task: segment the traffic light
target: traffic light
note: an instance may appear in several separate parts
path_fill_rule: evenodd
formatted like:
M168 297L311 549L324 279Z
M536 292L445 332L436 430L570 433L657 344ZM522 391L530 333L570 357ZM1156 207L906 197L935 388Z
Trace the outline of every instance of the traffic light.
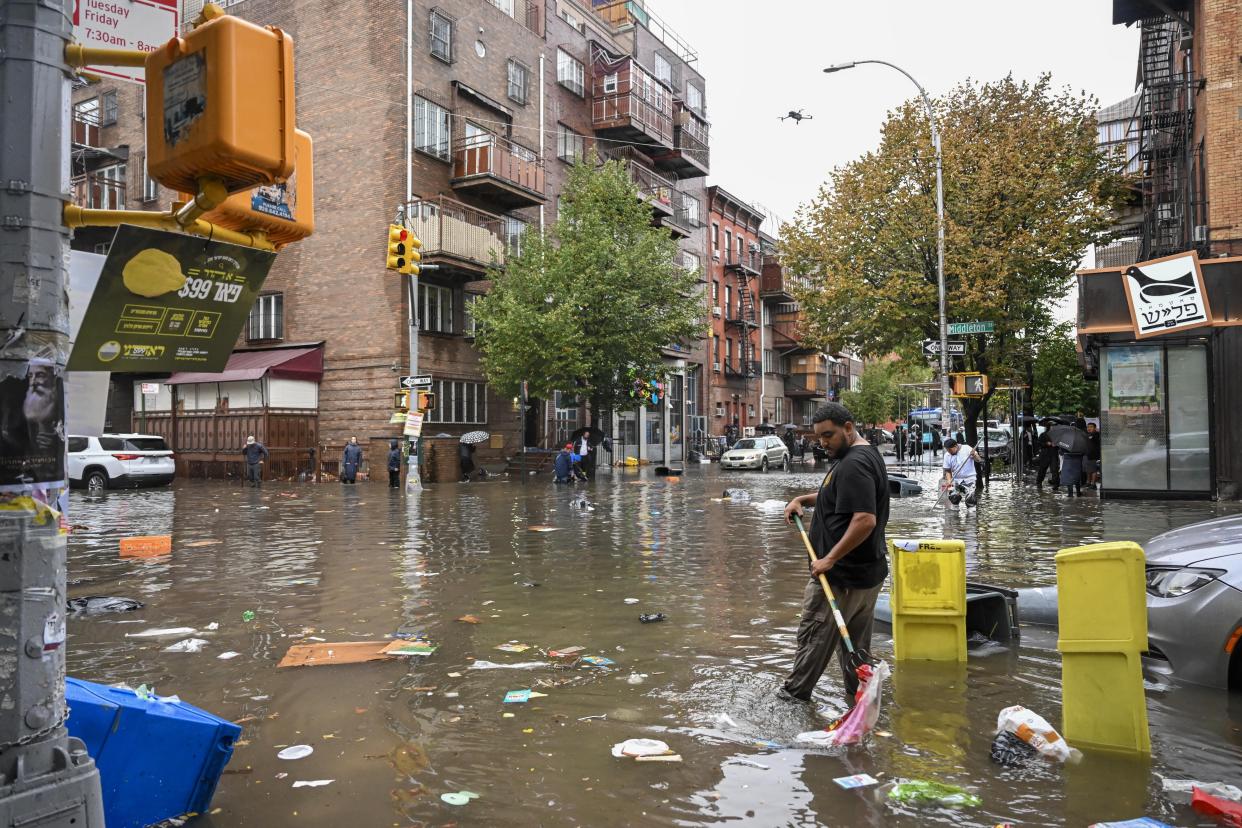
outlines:
M979 373L955 373L950 375L953 396L962 397L982 397L987 395L989 388L989 380L987 375Z
M427 411L435 408L435 396L434 392L428 391L417 391L417 408L421 411Z
M409 407L409 396L410 392L407 390L404 390L395 392L394 407L396 410L407 411Z
M399 225L389 225L386 268L404 274L418 276L419 268L417 264L422 258L418 250L422 246L420 241L407 229Z

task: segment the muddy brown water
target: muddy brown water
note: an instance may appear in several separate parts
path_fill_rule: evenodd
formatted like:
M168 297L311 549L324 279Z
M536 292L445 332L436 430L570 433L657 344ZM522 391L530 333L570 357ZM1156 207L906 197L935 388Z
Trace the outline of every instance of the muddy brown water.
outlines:
M1210 824L1161 789L1161 776L1242 783L1242 702L1226 693L1181 686L1147 692L1154 756L1139 761L1090 752L1079 766L1003 770L988 760L997 711L1017 703L1060 721L1060 665L1053 635L1028 630L1019 648L976 650L963 668L897 665L885 696L879 732L866 746L833 753L796 747L792 738L843 709L835 666L820 681L816 710L783 704L772 696L790 665L805 567L800 541L775 513L754 504L813 490L824 470L742 474L695 466L676 483L635 471L611 473L576 489L552 487L547 478L436 486L411 499L378 483L270 484L258 491L223 482L179 482L168 489L75 495L69 567L70 596L118 595L146 602L139 612L73 620L70 625L69 674L103 683L147 684L244 725L241 739L202 826L495 826L730 825L762 826L1071 825L1150 815L1180 826ZM1144 540L1166 529L1229 512L1225 504L1070 500L999 481L975 513L929 511L930 496L893 501L889 536L964 538L971 578L1011 586L1052 584L1057 549L1099 540ZM285 650L312 635L333 642L382 639L395 633L423 633L440 646L429 658L277 670ZM832 779L854 773L940 780L965 786L984 800L973 810L894 807L871 790L843 791ZM502 664L552 661L538 650L574 646L615 661L613 668L471 669L472 659ZM685 759L680 765L613 759L610 746L633 736L664 739ZM172 640L125 637L154 627L203 627L218 622L203 653L163 653ZM118 539L130 534L172 534L174 553L160 560L119 560ZM523 704L502 704L505 691L530 688L547 694ZM281 761L277 750L293 743L315 747L308 759ZM727 485L748 489L752 503L714 502ZM445 804L439 795L464 790L480 794L463 807ZM520 655L493 649L511 639L536 647ZM880 633L872 650L891 661L891 638ZM639 613L664 612L663 623L639 624ZM335 780L323 787L293 788L295 780ZM936 472L916 471L930 491Z

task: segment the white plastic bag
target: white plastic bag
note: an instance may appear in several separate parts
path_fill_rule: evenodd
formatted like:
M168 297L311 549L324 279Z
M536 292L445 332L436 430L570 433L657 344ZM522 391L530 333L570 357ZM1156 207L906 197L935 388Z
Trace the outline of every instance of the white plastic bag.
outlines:
M1069 761L1076 762L1081 759L1081 752L1069 746L1056 730L1047 721L1037 714L1018 704L1004 709L998 714L997 733L1009 732L1034 747L1041 755L1064 762Z

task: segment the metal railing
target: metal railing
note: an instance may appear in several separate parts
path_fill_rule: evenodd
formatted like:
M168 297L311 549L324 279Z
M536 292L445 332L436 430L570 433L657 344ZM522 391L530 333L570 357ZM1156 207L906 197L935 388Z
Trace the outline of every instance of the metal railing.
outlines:
M446 255L485 266L493 264L503 265L505 260L504 219L500 216L485 212L444 196L415 200L407 206L407 224L422 243L421 253L424 258Z
M662 176L650 169L632 160L628 160L627 165L631 179L637 187L641 196L670 212L674 210L673 201L674 187L672 181Z
M754 274L760 274L761 260L758 254L749 254L739 255L736 251L728 250L725 256L725 268L731 268L742 269Z
M709 165L710 154L709 123L684 104L680 99L675 104L675 118L677 129L675 137L675 146L706 169Z
M592 122L595 129L600 130L627 126L638 130L667 148L673 146L673 111L671 94L649 73L632 59L627 59L614 66L604 66L597 64L593 67L592 90Z
M468 137L459 143L453 157L453 179L459 179L483 176L499 178L542 197L545 192L544 162L528 150L520 149L507 140L493 135Z
M106 177L98 172L91 172L73 178L71 182L73 191L73 200L76 205L89 209L126 210L126 182L122 179Z
M683 61L689 65L697 61L697 53L673 30L659 18L646 9L644 0L613 0L613 2L589 4L596 15L613 28L620 28L637 23L642 25Z

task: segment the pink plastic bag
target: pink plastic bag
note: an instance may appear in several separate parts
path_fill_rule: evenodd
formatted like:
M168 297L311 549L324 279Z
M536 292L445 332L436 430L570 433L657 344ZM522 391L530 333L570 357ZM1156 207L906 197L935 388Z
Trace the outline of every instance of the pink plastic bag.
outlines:
M880 712L883 683L890 673L887 663L881 661L874 666L865 664L858 669L860 685L855 698L855 705L840 719L824 730L802 733L797 736L797 740L825 747L858 744L875 726Z

